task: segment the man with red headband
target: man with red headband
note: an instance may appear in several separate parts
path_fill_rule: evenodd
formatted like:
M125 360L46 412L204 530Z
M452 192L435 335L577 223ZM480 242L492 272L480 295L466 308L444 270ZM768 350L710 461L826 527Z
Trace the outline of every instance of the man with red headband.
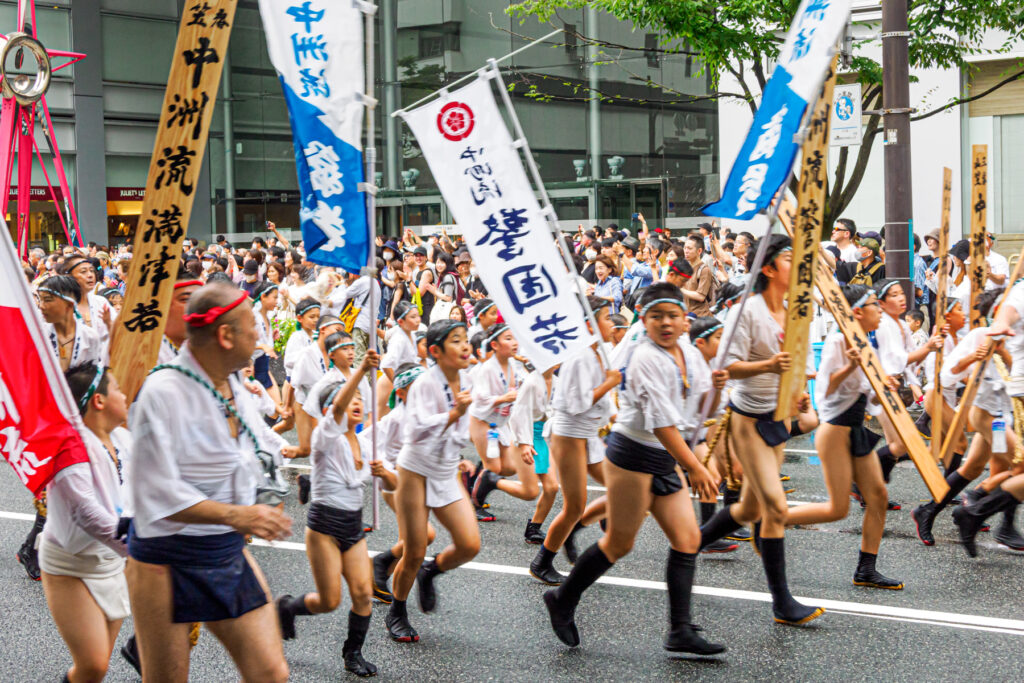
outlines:
M186 333L184 317L186 307L192 294L203 286L202 282L194 278L188 271L181 269L176 282L168 311L167 322L159 351L158 364L168 363L177 357L186 337Z
M184 680L188 679L190 622L203 622L228 650L244 680L285 681L288 671L270 592L255 561L245 549L245 536L251 535L274 541L290 536L291 520L274 506L274 481L268 478L266 463L278 460L287 443L264 424L255 398L244 386L238 371L248 366L257 338L252 306L246 293L226 283L201 286L190 297L184 318L187 339L175 361L157 367L144 384L132 409L131 426L138 435L128 478L134 517L129 537L128 578L143 679Z

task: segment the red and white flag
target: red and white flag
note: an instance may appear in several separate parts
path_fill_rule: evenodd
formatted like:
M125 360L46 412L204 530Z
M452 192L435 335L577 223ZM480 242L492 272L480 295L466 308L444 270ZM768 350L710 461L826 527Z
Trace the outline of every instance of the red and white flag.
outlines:
M0 452L27 488L37 496L62 468L90 460L79 431L84 427L58 362L44 335L42 321L13 245L6 223L0 218L0 330L4 330L0 342Z

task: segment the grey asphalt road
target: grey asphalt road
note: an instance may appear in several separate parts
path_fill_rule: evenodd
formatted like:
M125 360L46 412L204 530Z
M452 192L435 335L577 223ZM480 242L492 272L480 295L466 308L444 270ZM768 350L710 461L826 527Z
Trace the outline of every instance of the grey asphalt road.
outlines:
M727 644L729 651L719 658L705 660L671 657L660 647L666 627L666 595L662 584L667 543L655 524L645 524L634 550L585 596L577 616L583 644L573 651L562 646L551 633L540 598L545 588L524 573L537 548L523 543L522 532L533 506L495 493L491 498L499 521L482 525L483 549L473 564L439 578L440 602L436 613L423 616L410 598L410 615L422 638L418 644L394 644L387 639L382 622L387 608L377 603L364 655L380 667L380 678L388 680L473 681L712 679L735 681L781 678L803 681L1019 681L1024 642L1023 557L982 538L982 556L971 561L955 541L955 530L947 513L936 523L937 546L925 549L916 538L908 510L927 496L919 477L909 464L901 464L894 473L891 496L905 507L890 514L878 569L907 583L901 592L856 588L851 582L859 545L860 508L854 504L846 521L787 532L788 573L793 593L809 601L824 600L830 612L804 629L772 624L760 561L747 544L731 555L704 556L699 563L693 614L710 639ZM17 516L32 513L29 496L5 467L0 488L0 681L59 681L71 660L48 614L40 584L29 581L13 557L31 523ZM294 681L334 681L352 677L344 672L340 652L346 629L347 599L337 613L298 620L298 639L285 644ZM286 505L296 524L291 543L278 547L252 546L275 594L296 594L315 589L301 544L305 511L292 499ZM825 498L820 468L807 436L790 442L785 469L796 487L792 501L817 501ZM192 654L192 681L238 680L229 657L206 631ZM382 527L367 537L372 552L389 547L398 533L392 513L382 504ZM132 681L139 679L115 652L107 680ZM582 532L585 545L599 539L597 528ZM570 569L562 554L555 565L565 573ZM130 620L123 626L120 643L131 633ZM443 531L433 549L440 549L446 538Z

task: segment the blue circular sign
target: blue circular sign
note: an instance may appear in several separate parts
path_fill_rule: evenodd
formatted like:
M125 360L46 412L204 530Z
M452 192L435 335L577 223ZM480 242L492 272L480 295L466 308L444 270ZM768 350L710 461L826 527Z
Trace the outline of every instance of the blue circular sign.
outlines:
M843 94L835 101L835 111L838 118L842 121L847 121L852 117L854 109L854 104L849 95Z

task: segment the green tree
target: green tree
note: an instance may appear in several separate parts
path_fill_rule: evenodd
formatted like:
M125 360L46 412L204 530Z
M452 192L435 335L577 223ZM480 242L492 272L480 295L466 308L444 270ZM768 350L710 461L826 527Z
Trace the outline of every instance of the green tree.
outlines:
M532 16L546 22L554 18L559 10L593 8L632 24L634 30L661 34L663 52L693 55L709 73L713 89L710 98L742 98L754 113L769 75L765 65L777 57L800 0L586 0L523 0L510 6L507 12L524 20ZM928 68L969 70L975 68L967 59L976 54L1007 54L1024 40L1024 0L909 0L910 20L909 58L911 70ZM863 179L876 136L882 132L880 113L869 114L860 148L841 147L835 161L835 179L828 191L824 226L829 226L848 207ZM840 75L862 84L864 112L880 110L882 102L882 65L861 52L873 41L854 42L848 69L840 69ZM984 92L971 93L911 117L920 120L984 96L1024 76L1024 60L1020 60L1004 73L1001 81ZM995 49L982 50L981 43L987 32L1004 32L1007 38ZM732 74L743 92L730 93L717 90L722 74ZM625 46L611 45L580 34L580 41L620 50ZM603 59L614 61L602 48ZM756 87L748 86L751 74ZM648 78L650 87L661 87ZM601 92L590 96L605 97Z

